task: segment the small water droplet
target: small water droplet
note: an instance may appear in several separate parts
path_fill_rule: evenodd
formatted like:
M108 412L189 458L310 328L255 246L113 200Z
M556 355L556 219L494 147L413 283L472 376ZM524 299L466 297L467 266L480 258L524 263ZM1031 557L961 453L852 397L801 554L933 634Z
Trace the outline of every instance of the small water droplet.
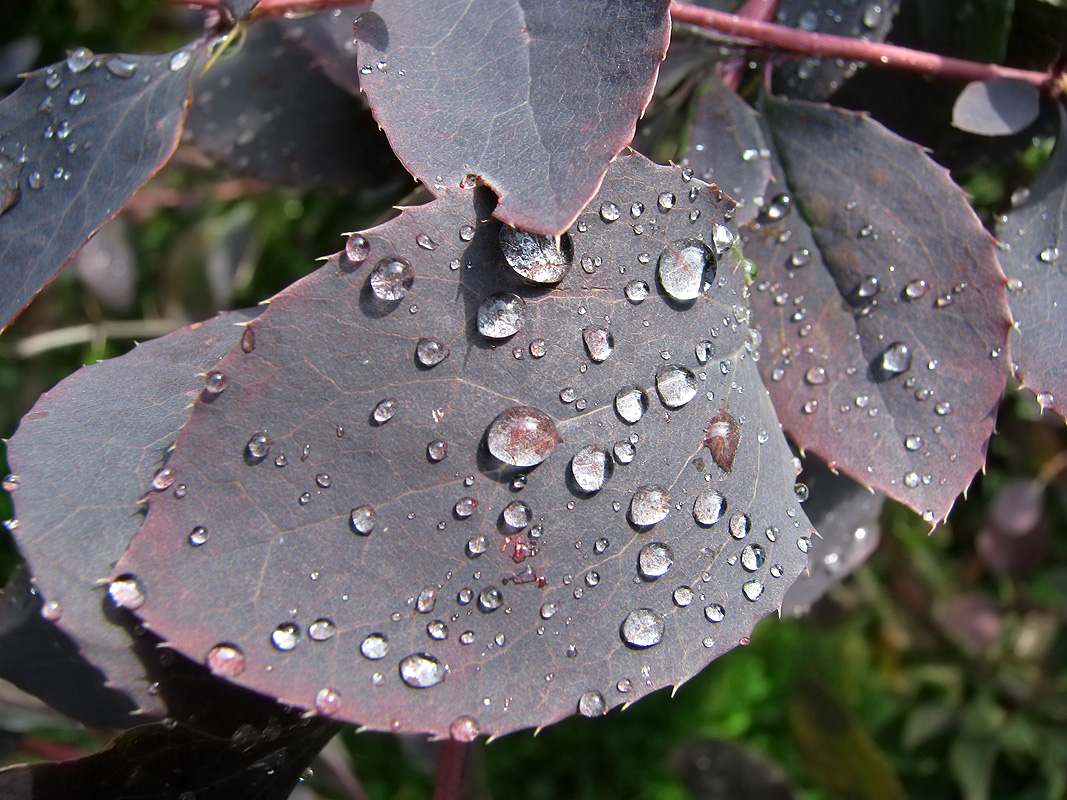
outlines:
M790 265L795 268L799 268L805 266L811 262L811 251L807 248L798 248L791 253L790 260Z
M657 198L657 205L659 206L660 210L666 212L673 208L677 199L675 194L671 192L661 192Z
M683 585L676 588L672 595L672 598L675 605L682 608L687 607L692 603L695 597L694 591L688 586Z
M644 280L632 280L624 286L624 293L628 301L636 305L641 303L650 295L650 287Z
M336 634L337 630L336 626L333 621L327 618L321 618L316 620L309 626L308 631L309 638L315 641L320 642L328 640Z
M377 520L377 515L374 509L369 505L363 505L356 508L352 509L350 516L350 524L354 532L360 535L367 536L373 531Z
M109 583L108 590L108 596L115 606L132 611L139 609L144 603L146 599L144 587L138 578L132 575L122 575Z
M68 54L66 61L66 65L69 71L73 73L81 73L93 63L94 57L93 52L83 47L77 47ZM54 86L49 88L55 88Z
M416 345L416 357L419 363L424 367L431 368L439 364L450 356L450 348L437 339L424 337L419 339Z
M666 544L661 542L651 542L642 547L638 554L638 571L642 578L649 581L657 579L665 575L674 562L673 550Z
M323 687L316 695L314 702L314 706L317 713L323 716L332 716L338 713L341 707L341 700L339 692L333 688Z
M256 342L256 334L254 329L250 327L246 327L242 334L240 345L243 352L249 354L255 350Z
M516 294L504 292L493 293L479 304L477 312L477 329L484 336L495 339L502 339L510 337L516 333L523 327L525 320L525 302Z
M731 535L736 539L741 539L745 538L751 529L751 521L748 515L744 513L736 513L731 516L729 526Z
M630 502L629 515L631 521L635 526L646 527L654 525L665 519L670 510L670 493L663 487L652 485L644 485L635 490Z
M407 686L418 689L424 689L440 684L445 678L449 669L433 656L423 653L415 653L402 659L399 665L399 673L402 680Z
M1040 252L1039 255L1040 260L1046 263L1052 263L1060 258L1061 252L1058 247L1047 247Z
M724 621L725 617L725 608L720 604L716 603L707 606L704 610L705 616L710 622L717 623Z
M191 56L191 52L186 49L179 49L171 55L168 66L173 73L181 70L189 63Z
M401 300L407 295L413 284L415 276L414 270L408 262L398 257L386 257L377 262L370 274L369 281L372 293L380 300L392 302Z
M602 363L612 354L615 344L613 335L607 328L584 328L582 332L584 344L591 360L597 363Z
M532 511L528 504L522 501L512 501L502 510L502 519L507 526L515 530L519 530L529 525L532 519Z
M911 368L912 360L912 354L911 349L907 344L898 341L891 344L879 357L876 365L878 370L883 377L890 377L901 374Z
M926 281L922 279L916 279L909 282L905 285L904 292L905 297L911 300L915 300L919 299L925 295L929 286Z
M208 538L208 532L206 528L202 526L196 526L190 533L188 539L189 544L194 547L198 547L206 543Z
M300 636L300 629L295 623L287 622L277 626L271 634L271 642L275 648L281 651L291 651L297 646Z
M657 390L662 403L667 407L672 409L684 406L694 398L697 392L697 380L695 374L686 367L675 364L662 365L657 371L656 378Z
M460 716L452 722L449 729L450 737L456 741L468 743L473 741L480 735L481 731L479 723L473 717L467 716Z
M447 457L448 445L444 440L432 440L427 446L427 458L434 463L442 461Z
M614 403L616 412L627 423L634 424L641 420L648 407L648 398L646 393L638 387L628 387L618 391L615 396Z
M215 646L207 653L206 663L213 674L228 678L236 678L244 672L246 667L246 659L242 651L234 645L223 643Z
M742 551L740 559L741 564L744 569L749 572L756 572L761 568L765 561L766 557L765 552L761 546L757 544L749 544Z
M514 466L527 467L536 465L548 458L562 440L553 420L538 409L527 406L515 406L507 409L494 419L487 430L487 445L490 453L500 461Z
M68 95L67 101L70 106L76 107L82 105L86 98L86 94L84 90L80 88L73 88Z
M375 422L382 425L392 419L399 407L399 401L395 398L386 398L377 403L372 413L372 417Z
M612 463L607 453L595 445L588 445L580 450L571 458L571 473L578 486L584 491L590 493L598 491L602 488L612 469Z
M388 638L383 633L372 633L365 637L360 644L360 651L363 656L369 660L379 660L383 658L388 654L389 648Z
M416 244L421 248L428 251L436 250L437 244L427 233L419 233L416 237Z
M481 610L488 613L492 612L500 608L503 603L503 597L501 592L498 588L490 586L483 589L478 596L478 605Z
M157 491L162 491L170 487L176 481L176 472L173 468L165 467L155 473L152 482L153 489ZM7 491L12 492L18 485L18 480L16 476L10 476L4 482L3 488Z
M263 459L269 452L273 442L266 432L262 431L252 436L246 446L247 453L250 458L257 461Z
M433 586L428 586L421 589L416 601L416 610L420 613L430 613L435 607L437 596L437 588Z
M108 58L104 63L105 67L110 74L121 79L126 79L132 76L136 70L137 65L118 56L113 56Z
M828 375L825 367L819 366L813 366L806 371L805 376L805 381L811 385L822 385L827 383L828 379Z
M640 648L646 648L658 644L662 639L665 626L663 616L650 609L642 608L630 612L620 626L620 634L624 642L631 647Z
M600 217L606 222L613 222L619 219L621 215L618 206L613 203L603 203L600 208Z
M905 448L910 451L916 451L922 446L922 438L918 435L913 434L906 436L904 442Z
M613 456L618 463L624 465L631 463L634 459L636 452L635 446L630 442L625 441L615 442L613 449Z
M935 405L935 412L940 416L946 416L951 414L953 410L952 404L948 401L941 401Z
M703 526L710 526L716 524L723 516L727 507L727 501L724 495L716 490L707 490L702 492L695 498L693 508L693 516L696 522Z
M578 710L583 716L590 717L595 717L600 716L606 713L607 708L605 700L603 696L600 692L590 690L583 693L579 699L578 704Z

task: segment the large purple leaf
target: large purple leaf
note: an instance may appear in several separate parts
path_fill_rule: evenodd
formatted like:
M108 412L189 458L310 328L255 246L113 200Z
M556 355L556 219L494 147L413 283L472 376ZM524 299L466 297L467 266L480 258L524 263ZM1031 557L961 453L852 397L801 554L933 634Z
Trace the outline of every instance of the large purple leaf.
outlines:
M356 26L363 85L374 114L403 164L437 196L477 175L500 196L495 216L511 225L544 234L562 234L596 192L612 158L633 138L637 119L651 97L657 71L668 44L670 25L667 0L610 0L606 2L560 4L551 0L477 0L460 5L442 0L377 0Z
M298 44L310 53L316 65L338 86L353 95L362 98L357 45L353 32L355 19L371 8L371 3L363 2L293 18L278 20L286 38Z
M794 496L795 466L753 362L740 255L724 219L731 204L714 190L634 154L614 163L597 197L563 240L562 252L491 220L490 192L456 189L350 241L346 252L277 296L219 368L227 387L212 403L198 402L169 463L189 492L183 500L166 493L151 496L148 519L117 568L147 625L186 653L280 700L381 730L418 731L462 738L548 724L578 711L593 715L689 678L710 660L745 639L757 619L777 609L786 588L803 568L811 529ZM530 283L519 271L560 285Z
M1023 385L1035 392L1043 408L1051 408L1062 417L1067 417L1067 372L1064 368L1064 350L1067 327L1067 113L1060 107L1060 133L1050 161L1023 201L999 222L998 235L1003 248L999 258L1009 279L1009 299L1016 325L1011 338L1011 350L1017 376Z
M33 297L62 268L87 239L125 204L132 194L168 160L179 140L192 82L209 58L212 42L202 39L172 53L159 56L95 56L80 47L64 62L30 73L20 88L0 102L0 276L4 289L0 294L0 331Z
M771 177L769 151L756 111L716 75L711 75L698 87L686 147L686 162L702 180L716 184L738 203L735 215L737 224L744 225L754 220Z
M312 719L246 731L234 739L209 736L190 728L161 723L139 727L122 734L100 753L67 762L19 765L0 770L0 796L7 800L102 800L106 798L137 798L141 800L160 800L167 798L206 800L229 800L236 797L253 797L259 800L287 800L311 760L336 732L336 728Z
M745 253L759 264L760 277L753 295L753 313L764 335L761 369L784 426L802 449L811 451L858 481L914 508L930 523L943 518L981 465L1009 368L1006 346L1010 323L1004 277L995 258L993 241L947 174L916 146L896 136L865 116L820 105L770 99L764 109L781 169L762 215L749 232Z
M45 603L43 613L77 644L85 658L104 672L112 684L131 698L133 707L162 711L157 695L150 693L142 659L132 652L126 615L106 601L106 589L100 584L143 521L142 501L178 432L189 418L191 400L204 386L203 374L240 339L242 328L236 326L252 318L255 312L232 312L141 345L127 355L84 368L41 397L9 441L7 457L15 476L11 481L18 524L14 531L17 543L29 563ZM168 488L173 493L181 484L173 481Z
M411 186L411 178L394 157L385 138L372 119L365 102L341 90L315 67L306 51L284 38L282 25L271 19L250 25L236 52L227 51L197 82L186 128L191 142L216 161L239 174L248 174L273 183L310 188L326 188L348 192L367 205L385 205Z

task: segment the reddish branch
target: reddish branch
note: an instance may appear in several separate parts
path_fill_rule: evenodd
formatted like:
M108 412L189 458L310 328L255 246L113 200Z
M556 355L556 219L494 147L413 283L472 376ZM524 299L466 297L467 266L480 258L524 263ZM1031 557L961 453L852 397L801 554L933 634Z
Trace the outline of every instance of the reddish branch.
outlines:
M464 769L470 747L468 743L461 742L451 739L446 739L439 744L436 772L433 796L433 800L460 800L462 790Z
M712 10L681 2L671 2L671 13L674 20L756 45L771 46L799 54L817 57L841 58L947 78L969 81L1003 77L1015 79L1039 86L1052 83L1051 74L962 60L877 42L803 31L771 23L760 18L746 17ZM254 13L261 16L344 7L351 4L352 0L261 0ZM219 8L222 0L170 0L170 2L207 8ZM766 0L750 0L755 7L772 8L774 4Z

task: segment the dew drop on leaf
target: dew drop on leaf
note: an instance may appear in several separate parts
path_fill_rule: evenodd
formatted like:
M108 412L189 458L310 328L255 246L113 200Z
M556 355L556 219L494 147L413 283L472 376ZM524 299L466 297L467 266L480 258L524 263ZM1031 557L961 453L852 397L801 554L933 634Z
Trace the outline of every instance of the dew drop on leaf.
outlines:
M674 562L673 551L667 544L660 542L651 542L642 547L638 555L638 570L642 578L649 580L655 580L665 575Z
M663 487L652 485L645 485L635 490L630 502L629 515L631 522L638 527L645 527L654 525L666 518L670 510L670 493Z
M650 287L644 280L632 280L625 285L624 289L624 293L628 301L636 305L641 303L650 295Z
M675 605L681 608L688 607L692 602L695 596L694 591L688 586L683 585L675 589L672 596L673 601Z
M717 603L706 606L704 610L705 616L710 622L719 623L725 620L725 610L722 605Z
M620 218L620 211L617 205L613 203L603 203L600 208L600 217L606 222L614 222Z
M512 293L500 292L489 296L480 303L477 310L477 328L482 335L494 339L505 339L515 334L523 327L525 320L525 303L519 296Z
M514 466L527 467L536 465L548 458L562 440L553 420L538 409L528 406L514 406L507 409L494 419L487 430L487 445L491 454L500 461Z
M271 632L271 642L275 648L281 651L288 651L292 650L297 646L300 636L300 629L295 623L287 622L279 625Z
M389 651L389 645L387 637L383 634L379 633L372 633L365 637L360 644L360 651L363 656L369 660L379 660L385 657Z
M66 60L66 65L69 71L73 73L81 73L93 63L94 57L93 52L83 47L78 47L70 52Z
M758 571L762 566L766 557L763 548L757 544L750 544L743 549L741 554L740 561L742 566L746 571L753 572Z
M603 695L599 692L590 690L583 693L579 699L578 704L578 710L583 716L590 717L595 717L603 715L606 711L606 703Z
M451 723L449 730L450 737L456 741L468 743L474 741L481 732L480 726L476 719L470 716L460 716Z
M445 679L448 669L436 657L422 653L416 653L403 658L399 665L399 673L402 680L409 687L420 689L429 688L439 684Z
M146 599L144 588L139 579L132 575L123 575L110 582L108 589L108 595L115 606L129 610L134 611L141 607Z
M662 403L667 407L673 409L682 407L691 401L697 393L697 380L695 374L686 367L675 364L668 364L660 367L656 375L656 388Z
M373 531L377 520L377 515L374 509L369 505L362 505L352 510L350 516L350 525L354 532L360 535L367 536Z
M234 645L222 643L215 646L208 652L206 659L207 666L213 674L228 678L236 678L245 671L246 660L242 651Z
M345 253L348 260L354 264L362 264L367 258L370 251L370 245L367 239L359 233L353 233L347 238L345 246Z
M222 393L225 389L227 385L227 378L223 372L216 370L212 370L205 375L205 391L210 395L216 396Z
M595 492L601 489L610 473L612 465L608 454L601 449L594 445L589 445L579 450L571 459L571 473L577 485L584 491L590 493Z
M434 463L442 461L447 457L448 445L444 440L432 440L427 446L427 458Z
M312 640L320 642L328 640L336 634L337 630L336 626L331 619L324 618L320 618L311 623L308 629L308 635Z
M424 367L431 368L439 364L450 356L450 348L437 339L424 337L419 339L416 345L416 357L419 363Z
M478 596L478 605L481 610L487 612L492 612L500 608L503 603L503 595L499 589L491 586L483 589Z
M324 716L332 716L338 713L341 707L340 693L336 690L328 687L324 687L316 694L314 706L317 713Z
M269 452L273 442L265 431L253 435L246 446L247 453L250 458L256 460L262 460Z
M372 413L372 417L375 422L379 424L383 424L393 418L399 406L398 400L394 398L387 398L377 403Z
M710 284L714 279L715 271L713 254L706 244L696 239L685 239L668 244L658 259L657 276L661 286L668 296L679 301L690 301L698 298L706 282Z
M902 342L894 342L879 356L877 367L883 376L893 376L901 374L911 368L912 360L912 353L910 347Z
M566 257L551 237L532 233L502 224L499 236L500 245L506 261L519 276L530 282L540 284L554 284L562 280L569 265Z
M627 423L633 424L641 420L648 407L648 398L646 393L638 387L628 387L618 391L615 396L614 403L617 414Z
M693 516L696 522L703 526L711 526L718 522L725 512L727 505L726 497L716 490L705 490L695 498L693 508Z
M742 592L748 601L755 602L763 594L764 586L758 579L745 582L742 586Z
M503 508L502 516L504 523L509 527L515 530L519 530L529 525L532 519L532 511L528 504L522 501L513 501Z
M744 539L751 530L751 521L748 515L744 513L734 513L731 518L729 524L730 534L736 539Z
M392 302L401 300L407 295L413 285L415 274L411 265L403 259L396 257L387 257L377 262L370 274L369 281L372 293L380 300Z
M152 488L157 491L162 491L170 487L176 481L176 473L174 469L169 467L165 467L156 472L152 481ZM8 491L13 491L14 487L10 488L6 485L3 487Z
M460 498L455 505L453 511L457 518L464 519L470 517L478 507L478 501L472 497L466 496Z
M602 363L610 356L614 349L615 345L613 334L605 328L584 328L582 332L584 344L591 360L597 363Z
M624 642L631 647L640 648L645 648L657 645L662 639L665 625L663 616L650 609L641 608L630 612L623 621L620 628L620 634Z

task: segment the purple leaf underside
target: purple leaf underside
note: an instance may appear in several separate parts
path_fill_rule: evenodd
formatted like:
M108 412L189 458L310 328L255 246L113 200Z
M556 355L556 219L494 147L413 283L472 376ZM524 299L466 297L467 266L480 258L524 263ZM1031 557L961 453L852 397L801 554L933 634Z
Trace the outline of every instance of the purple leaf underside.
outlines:
M595 194L611 161L633 138L637 119L651 98L657 71L668 45L670 26L667 0L612 0L606 3L571 3L564 12L551 0L475 0L464 5L457 19L457 6L444 0L378 0L356 26L362 82L373 112L403 164L436 195L466 183L470 175L478 176L500 196L494 216L513 226L551 235L564 233Z
M795 467L751 355L741 256L725 221L731 203L714 189L633 154L614 163L598 195L555 250L550 240L527 239L493 219L490 192L460 188L351 240L346 252L277 296L219 368L228 384L214 402L198 402L169 463L189 492L183 500L168 492L151 496L149 517L116 570L133 579L145 599L137 614L176 647L262 693L370 728L466 739L548 724L576 712L594 715L689 678L716 656L745 640L757 620L778 608L787 586L805 566L811 528L794 496ZM558 281L558 286L532 283L520 274ZM704 273L685 271L703 258Z
M45 603L43 613L77 644L84 656L106 674L111 684L147 711L162 711L158 696L150 693L142 660L132 652L127 618L105 600L106 587L100 585L143 521L142 502L178 433L190 416L192 399L204 386L203 373L236 344L243 329L237 326L256 316L254 311L231 312L140 345L125 356L85 367L42 396L23 420L9 443L7 456L17 487L12 495L18 524L14 532L20 550L29 563ZM175 481L166 488L173 493L181 484Z
M372 4L365 2L287 19L276 20L287 39L298 44L310 54L317 67L339 87L365 102L360 85L360 71L357 56L357 44L353 34L355 20L370 9Z
M202 39L173 53L156 56L109 55L96 57L79 48L65 61L28 74L21 87L0 102L0 276L5 289L0 294L0 331L51 280L90 236L113 215L168 160L179 140L192 83L210 56L211 42Z
M984 454L1009 369L1007 334L1010 324L1004 277L994 255L994 243L945 172L919 149L864 116L819 105L771 99L764 108L779 164L764 210L746 234L746 254L760 266L751 306L764 338L760 368L785 429L799 445L860 482L914 508L929 522L941 520L984 462Z
M1021 204L1009 212L998 226L998 236L1003 248L999 258L1008 277L1009 300L1016 325L1011 338L1012 359L1017 366L1016 374L1023 386L1034 392L1043 408L1049 408L1067 419L1067 372L1064 368L1064 321L1067 310L1067 113L1060 107L1060 133L1050 161Z

